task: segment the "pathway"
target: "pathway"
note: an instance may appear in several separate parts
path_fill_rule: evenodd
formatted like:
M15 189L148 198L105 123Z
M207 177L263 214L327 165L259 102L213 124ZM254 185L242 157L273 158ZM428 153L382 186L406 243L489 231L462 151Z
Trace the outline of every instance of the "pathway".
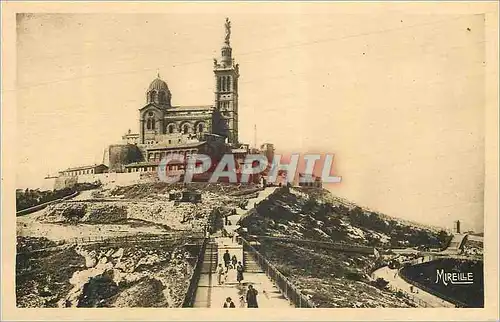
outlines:
M237 223L243 217L253 211L254 211L255 205L265 199L275 191L279 187L267 187L265 188L257 194L259 195L255 198L249 199L246 209L236 208L236 214L234 215L228 216L228 220L233 224L231 225L225 225L224 227L227 232L231 234L234 231L240 227Z
M227 297L231 297L236 306L239 307L239 298L245 295L250 283L259 293L257 298L260 308L293 308L280 292L263 272L256 273L252 272L244 272L244 279L241 285L236 280L236 269L229 269L220 286L218 283L217 273L213 270L207 269L201 274L195 299L194 307L203 308L222 308L224 302ZM216 245L219 251L217 253L217 261L211 265L212 269L222 262L222 257L223 251L220 249L232 249L229 254L242 254L243 250L241 245L232 242L230 238L217 237L212 245ZM209 255L204 258L207 260L215 258ZM210 265L203 265L206 267L210 267Z
M213 242L207 246L207 250L208 254L205 254L203 269L198 286L195 299L194 307L203 308L222 308L226 298L231 297L236 306L239 307L239 299L241 296L245 297L246 292L250 283L259 292L257 299L260 308L293 308L289 301L283 297L279 290L267 276L262 272L244 272L244 279L241 285L236 280L236 269L229 269L223 283L219 286L215 269L218 263L223 263L222 255L227 249L231 255L235 254L240 262L243 257L243 247L232 239L227 237L215 237ZM263 200L276 190L276 187L269 187L258 193L258 198L250 199L247 208L249 210L237 209L236 215L229 216L228 218L232 225L227 225L223 228L230 234L238 228L237 221L248 212L253 210L255 204Z
M460 254L460 253L463 248L463 244L467 235L468 234L461 234L455 233L452 238L447 248L440 253L443 254Z
M420 301L424 302L425 306L434 307L455 307L455 305L440 298L434 295L424 291L410 284L405 281L400 277L398 273L398 269L391 269L385 266L373 272L374 279L381 278L389 282L389 286L393 289L400 290L419 302ZM414 293L410 290L412 286L413 286Z

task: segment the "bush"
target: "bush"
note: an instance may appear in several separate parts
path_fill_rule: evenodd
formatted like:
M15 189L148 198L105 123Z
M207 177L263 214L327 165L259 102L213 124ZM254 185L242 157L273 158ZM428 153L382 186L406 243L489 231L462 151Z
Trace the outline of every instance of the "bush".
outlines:
M292 270L289 266L281 265L283 266L280 266L278 270L286 277L288 277L292 276L293 271Z
M63 189L51 191L52 190L45 191L41 191L38 189L28 189L16 193L16 210L18 211L33 207L47 202L63 198L72 194L76 191L68 187Z
M345 278L350 280L357 281L361 281L363 278L363 274L358 272L346 272L344 275Z
M371 282L370 284L380 289L382 289L386 288L389 282L382 278L377 278L377 280Z

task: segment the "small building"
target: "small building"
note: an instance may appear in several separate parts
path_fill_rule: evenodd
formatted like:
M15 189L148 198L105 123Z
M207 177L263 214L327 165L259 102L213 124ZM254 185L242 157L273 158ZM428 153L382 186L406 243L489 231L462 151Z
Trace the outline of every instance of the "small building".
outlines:
M300 173L299 176L299 180L298 184L300 187L315 188L321 188L322 186L321 178L313 175Z
M238 147L231 149L231 153L233 154L238 168L242 169L244 166L244 164L245 160L249 153L249 149L248 145L242 145Z
M132 163L125 165L125 172L129 173L134 172L157 172L160 165L159 161L148 161L144 162L138 162ZM185 162L178 160L170 160L166 166L165 165L165 170L171 175L178 174L183 175L185 171Z
M88 175L99 174L108 172L108 166L107 166L103 164L95 164L93 165L83 166L79 167L69 168L65 170L59 171L59 175L62 176L71 176Z
M201 193L197 191L193 191L185 190L186 191L178 192L174 191L169 193L169 199L170 201L181 202L185 202L198 203L202 201L202 197Z
M455 221L454 222L454 232L456 233L460 233L461 229L460 226L460 222L461 221L457 220Z
M139 134L137 133L132 133L130 129L129 129L127 133L122 136L122 140L123 144L128 144L137 145L139 142Z
M184 202L188 202L197 203L201 202L201 198L202 196L200 192L194 191L183 191L182 194L181 199L180 201Z

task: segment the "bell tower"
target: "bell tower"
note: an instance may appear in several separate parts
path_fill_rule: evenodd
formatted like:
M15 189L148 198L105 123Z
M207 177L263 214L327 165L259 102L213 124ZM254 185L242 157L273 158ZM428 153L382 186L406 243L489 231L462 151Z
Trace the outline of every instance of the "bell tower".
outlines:
M214 58L215 94L215 107L220 113L225 134L228 139L228 143L236 145L238 142L238 88L239 66L232 57L232 49L230 45L231 23L226 17L225 28L225 38L224 43L221 49L221 57L219 62Z

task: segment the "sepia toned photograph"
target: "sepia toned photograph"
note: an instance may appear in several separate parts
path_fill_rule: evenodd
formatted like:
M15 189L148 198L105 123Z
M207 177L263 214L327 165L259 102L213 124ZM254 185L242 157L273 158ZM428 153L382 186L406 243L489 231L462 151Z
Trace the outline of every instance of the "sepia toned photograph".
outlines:
M16 103L2 108L12 110L9 139L2 133L3 174L7 171L6 158L16 167L8 169L12 184L6 188L2 174L2 200L9 188L12 210L2 214L12 217L12 300L16 309L36 309L119 308L211 309L234 308L251 319L254 312L276 309L292 319L299 309L340 309L445 309L449 312L488 308L486 288L497 293L498 276L486 275L488 252L497 250L498 226L486 224L491 201L487 196L488 179L499 179L488 163L498 146L488 142L489 79L499 74L490 72L491 46L487 17L498 15L496 5L485 6L482 12L387 10L344 12L342 3L276 4L227 3L232 8L224 11L221 3L159 3L141 10L98 11L45 10L12 11L13 88L2 87L2 95L10 95ZM4 147L7 141L14 153L7 157ZM496 265L497 257L492 257L488 265Z

